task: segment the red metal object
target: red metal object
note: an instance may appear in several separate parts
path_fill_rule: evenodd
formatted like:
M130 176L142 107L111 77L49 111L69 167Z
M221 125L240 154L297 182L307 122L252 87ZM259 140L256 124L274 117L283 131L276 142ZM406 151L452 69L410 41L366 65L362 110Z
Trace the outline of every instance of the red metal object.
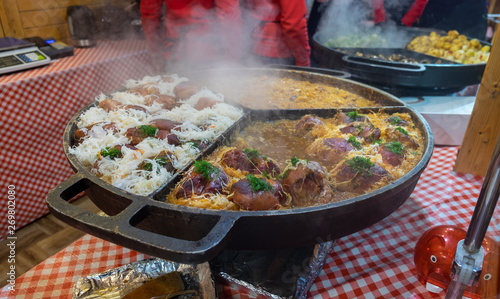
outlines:
M465 230L454 226L446 225L441 225L430 229L422 235L416 244L414 258L415 265L417 269L419 281L425 285L428 290L433 288L436 293L439 289L446 290L451 280L451 270L457 247L458 242L464 239L466 234ZM464 296L470 298L497 298L499 284L500 256L500 246L491 238L485 237L482 244L485 254L481 275L477 283L466 288Z

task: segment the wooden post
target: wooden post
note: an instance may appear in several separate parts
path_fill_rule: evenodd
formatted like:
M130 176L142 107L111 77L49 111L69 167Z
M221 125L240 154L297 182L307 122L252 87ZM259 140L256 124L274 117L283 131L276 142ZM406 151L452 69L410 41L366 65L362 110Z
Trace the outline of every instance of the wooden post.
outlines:
M500 45L493 44L487 64L484 72L475 103L457 159L454 168L456 172L473 174L483 176L485 175L497 140L500 132ZM497 28L493 40L499 41L500 32Z

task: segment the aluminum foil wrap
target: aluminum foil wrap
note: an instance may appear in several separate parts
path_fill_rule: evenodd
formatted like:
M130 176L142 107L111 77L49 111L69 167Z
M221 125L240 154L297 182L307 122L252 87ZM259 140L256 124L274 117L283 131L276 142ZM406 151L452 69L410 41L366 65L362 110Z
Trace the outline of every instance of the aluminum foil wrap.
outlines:
M185 284L186 290L194 290L198 291L200 298L214 298L216 294L214 283L212 279L209 265L206 263L195 265L180 264L174 262L156 258L150 258L92 275L80 278L73 287L73 299L92 299L90 298L118 299L150 280L168 273L176 271L180 273ZM176 297L179 298L192 298L190 295Z
M295 298L302 299L307 297L308 291L323 268L326 258L333 249L335 241L330 241L311 246L282 250L258 251L225 251L210 263L213 274L216 278L219 291L219 298L232 297L224 292L224 287L231 288L230 293L245 293L272 299L288 299Z

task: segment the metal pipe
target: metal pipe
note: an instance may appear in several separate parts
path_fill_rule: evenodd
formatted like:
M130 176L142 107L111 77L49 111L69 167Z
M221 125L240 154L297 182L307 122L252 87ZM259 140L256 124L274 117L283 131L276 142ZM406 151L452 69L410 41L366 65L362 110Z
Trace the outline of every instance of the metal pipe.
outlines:
M464 242L464 248L467 252L472 253L478 252L484 239L487 230L494 211L498 200L500 187L499 183L500 175L500 136L499 136L485 177L482 186L476 205Z

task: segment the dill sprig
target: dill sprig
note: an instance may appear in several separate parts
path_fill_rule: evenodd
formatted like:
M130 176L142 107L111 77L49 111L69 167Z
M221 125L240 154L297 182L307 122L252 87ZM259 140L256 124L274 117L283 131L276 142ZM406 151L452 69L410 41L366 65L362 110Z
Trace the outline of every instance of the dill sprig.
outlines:
M258 178L254 175L253 174L249 174L246 178L247 178L250 184L253 191L256 192L265 191L269 191L273 190L273 189L272 185L265 180L263 179Z
M198 173L202 174L204 179L210 179L212 174L214 174L218 175L220 170L220 169L205 160L201 160L199 161L195 161L194 164L194 170Z

